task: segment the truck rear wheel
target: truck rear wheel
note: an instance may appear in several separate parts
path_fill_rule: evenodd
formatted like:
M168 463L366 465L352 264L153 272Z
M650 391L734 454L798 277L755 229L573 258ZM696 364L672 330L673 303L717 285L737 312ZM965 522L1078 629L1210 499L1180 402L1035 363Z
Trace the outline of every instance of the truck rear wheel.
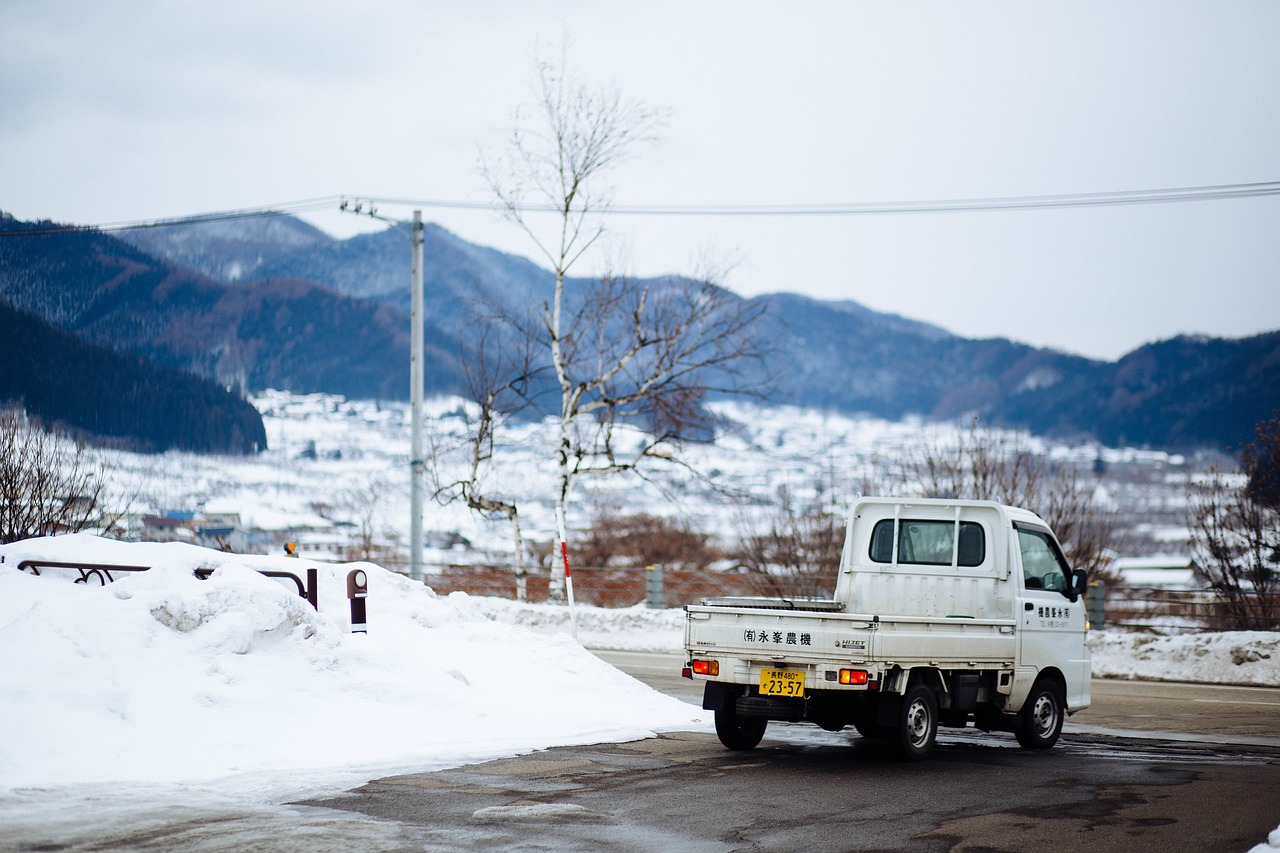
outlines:
M923 684L916 684L908 688L902 698L896 725L884 728L883 736L900 758L912 761L922 760L930 754L935 746L938 724L938 708L937 701L931 690Z
M1050 680L1041 679L1036 681L1019 716L1016 732L1017 741L1026 749L1046 750L1052 747L1058 739L1064 723L1064 702L1060 688L1056 683Z
M718 736L724 746L732 750L750 750L756 747L762 739L767 726L768 720L764 718L742 717L738 715L734 706L734 700L731 696L722 706L715 711L715 728Z

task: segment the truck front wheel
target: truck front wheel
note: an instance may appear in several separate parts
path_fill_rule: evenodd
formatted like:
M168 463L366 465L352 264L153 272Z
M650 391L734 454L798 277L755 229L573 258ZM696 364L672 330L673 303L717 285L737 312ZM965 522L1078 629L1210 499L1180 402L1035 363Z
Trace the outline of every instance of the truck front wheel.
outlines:
M936 699L931 690L923 684L914 684L902 697L896 725L884 729L883 733L887 742L902 759L913 761L923 760L930 754L935 746L938 724L938 707Z
M768 720L764 718L742 717L738 715L734 706L734 697L729 696L721 707L715 710L715 727L718 736L724 746L732 750L750 750L756 747L762 739L767 726Z
M1059 738L1064 722L1064 703L1061 690L1055 682L1042 679L1035 683L1020 714L1016 732L1017 740L1023 748L1042 750L1051 748Z

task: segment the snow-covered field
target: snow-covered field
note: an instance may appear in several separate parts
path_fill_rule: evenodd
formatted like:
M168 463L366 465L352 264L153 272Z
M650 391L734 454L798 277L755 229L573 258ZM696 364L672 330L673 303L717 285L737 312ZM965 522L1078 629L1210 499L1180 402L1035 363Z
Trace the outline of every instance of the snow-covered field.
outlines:
M329 521L370 522L375 536L407 555L409 419L405 404L350 400L332 395L265 392L252 401L263 413L270 449L255 458L229 458L170 453L154 456L111 454L119 496L130 499L133 513L238 513L244 526L291 532L306 548L312 544L307 531ZM752 528L749 519L775 505L783 488L799 503L818 500L840 511L857 496L901 488L902 462L925 447L954 445L963 430L956 425L880 419L793 408L720 403L713 406L722 423L715 442L685 446L681 466L651 465L646 476L580 480L569 508L569 537L588 526L597 511L644 512L680 518L693 528L727 541ZM1178 520L1187 477L1195 473L1190 459L1160 451L1083 445L1052 445L1024 435L1025 446L1056 462L1071 462L1086 470L1103 463L1109 474L1097 484L1099 502L1143 517L1142 537L1176 544L1187 537ZM482 479L487 490L518 503L525 536L547 544L554 538L554 430L550 423L513 423L504 428L492 462ZM425 517L428 544L464 539L474 546L466 553L437 553L438 560L510 559L510 530L505 520L485 519L462 505L428 502ZM428 491L460 479L467 467L465 401L450 398L427 401ZM621 453L630 439L624 426L616 442ZM706 479L689 476L689 468L703 473Z

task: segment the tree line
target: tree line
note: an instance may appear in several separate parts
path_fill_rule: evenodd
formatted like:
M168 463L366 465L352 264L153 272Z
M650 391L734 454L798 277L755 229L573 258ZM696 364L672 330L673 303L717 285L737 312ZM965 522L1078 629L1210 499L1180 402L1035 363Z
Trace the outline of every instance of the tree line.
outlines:
M266 436L261 417L251 404L213 382L167 366L154 364L139 356L111 351L84 341L45 322L40 318L0 301L0 402L19 406L33 416L99 443L142 452L162 452L170 449L204 453L250 454L266 449Z

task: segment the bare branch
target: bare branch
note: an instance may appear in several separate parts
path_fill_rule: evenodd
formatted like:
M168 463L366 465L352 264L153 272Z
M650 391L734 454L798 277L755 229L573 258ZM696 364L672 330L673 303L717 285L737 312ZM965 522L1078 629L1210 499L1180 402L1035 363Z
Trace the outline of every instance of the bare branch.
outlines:
M1189 498L1189 524L1196 571L1218 597L1219 621L1213 628L1244 630L1275 630L1280 624L1280 501L1275 490L1280 448L1280 416L1258 423L1254 440L1240 450L1240 471L1244 479L1214 471L1206 482L1193 486Z
M559 392L558 439L554 452L558 472L557 509L563 511L578 477L634 472L648 460L670 459L667 449L707 426L704 403L710 394L744 384L731 379L744 360L762 355L749 332L760 312L722 290L713 274L702 280L676 279L643 284L610 271L596 280L571 280L568 273L598 243L605 230L599 216L612 202L611 172L642 144L655 138L666 113L624 98L617 87L590 88L571 77L565 47L556 61L538 60L536 103L517 112L507 150L500 156L482 156L482 172L508 217L531 238L554 272L554 288L537 321L514 319L506 326L524 337L524 346L546 352L546 361L526 360L526 371L547 364ZM478 503L477 471L490 461L495 422L486 413L503 408L498 400L484 395L503 386L491 383L476 392L482 415L475 429L471 479L456 488ZM522 386L509 388L527 403L539 384L524 377ZM647 428L644 439L628 428L626 447L619 443L622 425ZM533 202L556 213L534 223Z
M1002 433L974 422L953 447L927 446L907 463L907 476L917 481L924 497L990 500L1027 508L1043 518L1054 530L1072 567L1088 571L1091 577L1106 575L1113 524L1110 516L1094 502L1095 483L1087 482L1071 464L1052 465L1042 456L1032 452L1021 435Z
M120 518L120 512L107 506L107 489L111 471L101 461L91 458L82 445L74 443L65 435L28 418L20 408L0 409L0 542L7 543L27 538L79 531L99 525L109 529Z

